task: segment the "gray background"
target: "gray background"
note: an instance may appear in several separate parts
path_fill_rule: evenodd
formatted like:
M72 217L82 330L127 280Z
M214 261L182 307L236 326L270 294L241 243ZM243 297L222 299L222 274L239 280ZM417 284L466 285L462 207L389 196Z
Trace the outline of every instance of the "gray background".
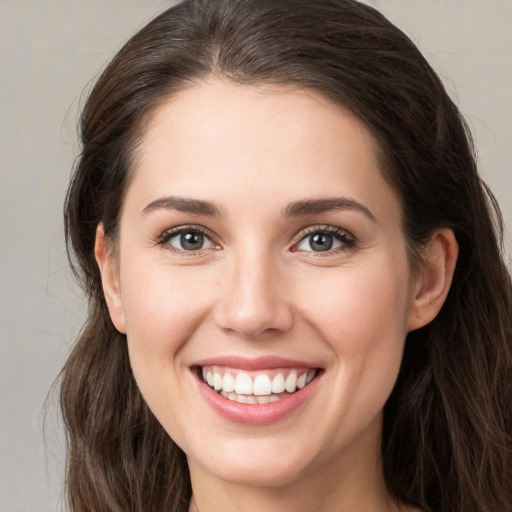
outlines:
M75 128L82 92L126 39L139 27L173 2L160 0L0 0L0 241L0 287L0 512L49 512L57 509L61 490L64 459L62 437L57 420L55 393L49 399L45 442L42 429L44 401L78 331L85 307L68 269L63 244L61 210L70 170L78 152ZM512 0L369 0L407 33L420 47L441 76L472 127L478 148L481 171L500 201L509 230L508 251L512 222L512 139Z

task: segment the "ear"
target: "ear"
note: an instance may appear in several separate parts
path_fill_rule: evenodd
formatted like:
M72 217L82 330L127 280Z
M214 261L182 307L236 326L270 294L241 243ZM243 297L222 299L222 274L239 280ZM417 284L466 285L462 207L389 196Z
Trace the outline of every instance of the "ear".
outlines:
M125 320L121 292L119 284L119 276L118 267L114 258L109 252L103 224L101 223L97 226L94 251L95 256L101 275L103 290L109 312L113 323L117 330L126 335Z
M408 330L411 331L424 326L435 318L443 305L450 289L458 255L458 244L452 229L439 229L434 232L423 255L425 262L414 283L412 302L408 322Z

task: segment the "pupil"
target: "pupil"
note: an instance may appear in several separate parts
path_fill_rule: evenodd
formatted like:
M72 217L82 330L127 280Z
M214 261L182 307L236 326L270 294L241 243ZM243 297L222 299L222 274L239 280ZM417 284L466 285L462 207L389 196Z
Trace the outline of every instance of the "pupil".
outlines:
M181 235L180 243L184 250L197 250L201 248L203 244L204 236L200 233L185 233Z
M331 235L321 234L316 234L311 236L310 241L311 248L315 251L321 252L330 250L333 244L333 238Z

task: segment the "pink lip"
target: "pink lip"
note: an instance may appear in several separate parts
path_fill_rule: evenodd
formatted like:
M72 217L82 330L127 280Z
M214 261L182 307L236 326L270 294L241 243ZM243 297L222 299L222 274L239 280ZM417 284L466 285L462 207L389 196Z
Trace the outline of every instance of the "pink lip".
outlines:
M223 366L245 370L249 371L279 368L297 367L298 368L317 368L317 366L301 361L288 359L275 356L265 356L251 359L237 356L223 356L221 357L215 357L202 360L195 363L191 366Z
M196 375L200 393L215 412L225 419L232 422L237 423L255 425L264 425L278 422L297 411L312 395L315 391L321 378L321 375L315 377L308 385L285 398L266 404L246 404L232 401L223 397L213 390ZM292 366L304 366L303 363L297 365L295 361ZM283 367L282 361L275 367ZM217 361L215 364L220 365Z

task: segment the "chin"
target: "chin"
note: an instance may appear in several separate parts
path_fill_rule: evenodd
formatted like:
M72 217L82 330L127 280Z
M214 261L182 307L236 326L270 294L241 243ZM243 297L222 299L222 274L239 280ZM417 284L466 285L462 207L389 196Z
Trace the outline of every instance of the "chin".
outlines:
M249 463L245 460L239 460L233 461L233 464L222 464L222 467L212 467L206 468L213 474L225 481L236 485L254 487L279 488L285 487L300 479L301 471L297 466L286 460L279 461L275 460L269 461L260 461Z
M314 464L314 454L309 452L303 441L289 439L287 443L281 439L266 439L263 437L250 439L231 439L226 443L215 443L215 448L207 450L208 453L201 452L198 458L188 458L192 467L196 462L209 473L224 481L237 485L255 487L279 488L287 486L299 480L301 476L311 471Z

